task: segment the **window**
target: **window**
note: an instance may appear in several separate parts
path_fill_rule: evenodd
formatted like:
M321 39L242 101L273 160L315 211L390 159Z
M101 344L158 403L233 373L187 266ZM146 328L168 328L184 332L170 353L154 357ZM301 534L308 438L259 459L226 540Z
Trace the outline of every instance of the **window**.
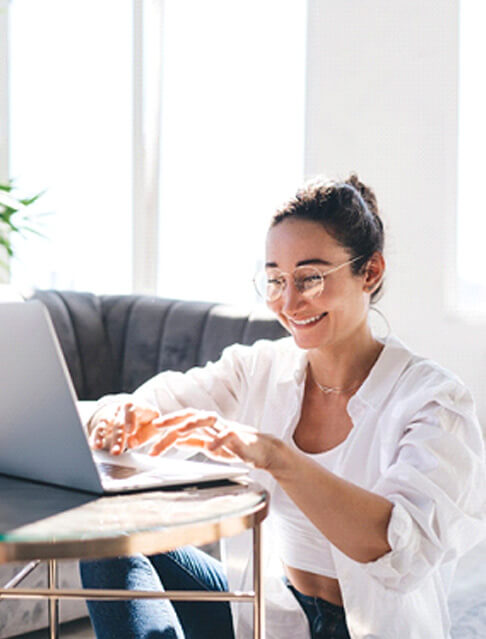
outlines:
M132 116L132 9L131 0L84 0L78 3L59 0L10 0L10 173L19 188L30 194L46 189L46 193L39 201L37 210L52 212L44 218L43 231L48 239L29 238L16 244L19 259L12 262L12 282L20 288L27 286L64 288L102 292L124 292L131 286Z
M229 303L252 303L255 297L251 282L259 258L263 258L265 232L271 216L278 205L295 191L303 176L305 68L306 3L296 0L248 0L242 3L224 0L168 0L165 6L163 45L163 72L160 226L159 293L168 296L221 301Z
M486 201L482 193L485 179L484 158L484 149L486 145L486 92L481 79L484 74L484 60L486 56L486 45L482 28L486 20L486 3L482 0L462 0L460 8L459 107L458 207L458 303L460 308L471 313L486 313L486 268L484 262L486 227Z
M18 245L19 261L13 264L13 284L90 290L97 293L131 292L133 286L175 298L251 303L256 299L250 281L262 256L265 231L274 209L293 192L303 177L306 5L302 0L248 0L244 2L185 0L85 0L76 3L63 0L11 0L10 50L11 176L29 193L47 189L37 208L54 212L46 218L46 240L32 238ZM142 286L135 275L153 260L152 249L143 252L156 235L155 276ZM153 59L160 50L162 65L161 92L157 91ZM162 30L147 22L147 16L163 7ZM140 197L140 184L158 191L156 197ZM150 216L143 202L159 203L158 215ZM145 66L133 82L134 59ZM141 31L146 42L140 51L136 47ZM132 108L135 90L143 99ZM161 116L153 122L161 98ZM161 142L154 154L154 139ZM147 12L138 23L143 8ZM133 219L137 232L134 240Z

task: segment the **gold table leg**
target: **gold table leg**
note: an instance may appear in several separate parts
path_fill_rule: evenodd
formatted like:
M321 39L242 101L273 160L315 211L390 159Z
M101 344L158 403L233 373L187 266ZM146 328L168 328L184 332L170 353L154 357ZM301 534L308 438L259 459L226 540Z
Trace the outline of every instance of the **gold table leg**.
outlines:
M59 639L59 598L49 598L48 603L49 636L49 639ZM48 572L48 589L57 589L57 565L56 560L50 559L47 566Z
M263 587L263 573L262 550L262 533L261 524L257 524L253 529L253 583L254 595L254 639L264 639L265 635L264 598Z

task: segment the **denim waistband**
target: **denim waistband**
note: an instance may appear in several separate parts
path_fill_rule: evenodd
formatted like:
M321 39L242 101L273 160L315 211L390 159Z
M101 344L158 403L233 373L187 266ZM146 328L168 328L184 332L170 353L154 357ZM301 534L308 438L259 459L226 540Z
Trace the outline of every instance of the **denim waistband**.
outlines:
M306 595L297 590L290 582L286 576L283 579L287 587L293 592L295 597L300 601L304 603L314 605L323 611L326 611L335 615L342 615L344 618L344 608L341 606L333 603L321 598Z

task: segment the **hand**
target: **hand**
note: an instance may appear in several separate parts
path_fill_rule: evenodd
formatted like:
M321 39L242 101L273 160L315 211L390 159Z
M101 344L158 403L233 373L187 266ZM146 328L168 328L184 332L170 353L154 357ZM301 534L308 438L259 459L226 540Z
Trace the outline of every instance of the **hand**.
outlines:
M271 471L278 461L278 453L282 444L279 440L273 437L259 432L252 427L224 419L215 413L190 409L163 416L153 423L159 432L159 436L149 452L153 456L161 454L172 446L179 444L199 448L210 457L218 460L233 461L240 460L255 467Z
M132 402L125 402L113 406L109 405L102 409L92 425L89 440L90 446L94 449L102 449L107 450L114 455L119 455L124 452L126 448L133 448L145 442L155 434L160 433L157 429L157 423L161 416L159 412L148 406L137 405Z

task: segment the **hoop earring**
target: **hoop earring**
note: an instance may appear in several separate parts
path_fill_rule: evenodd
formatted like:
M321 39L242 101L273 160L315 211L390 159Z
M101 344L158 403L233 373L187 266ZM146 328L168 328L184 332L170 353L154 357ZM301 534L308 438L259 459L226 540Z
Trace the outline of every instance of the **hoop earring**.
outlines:
M387 318L383 312L378 308L376 306L370 305L369 310L369 311L373 311L377 313L378 316L382 319L385 324L386 328L386 333L383 337L379 337L379 339L387 340L387 339L390 335L392 331L391 326Z

